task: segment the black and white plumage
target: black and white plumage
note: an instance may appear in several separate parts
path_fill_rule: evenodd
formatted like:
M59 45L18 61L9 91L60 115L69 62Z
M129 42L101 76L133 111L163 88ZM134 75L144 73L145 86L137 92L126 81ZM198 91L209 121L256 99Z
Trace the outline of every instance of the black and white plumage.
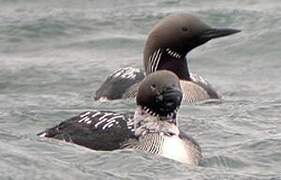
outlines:
M95 96L95 100L102 100L100 101L107 100L120 99L126 97L135 97L137 92L138 86L136 86L140 81L144 79L144 76L145 78L144 72L139 69L131 67L126 67L117 70L112 73L105 81L102 85L96 92ZM137 87L133 89L135 90L128 90L133 87L131 86L135 86Z
M121 114L123 113L117 113L110 111L95 111L87 111L80 114L60 123L60 124L52 128L46 130L38 134L39 136L44 137L53 138L73 143L93 149L100 150L112 150L121 148L122 143L127 139L134 136L133 125L130 121L134 115L131 113Z
M175 73L180 78L185 102L194 102L209 99L218 99L219 97L218 93L213 89L209 82L199 76L190 73L188 67L186 56L191 50L209 41L209 40L241 32L239 30L231 29L219 29L210 27L195 17L187 14L180 14L178 15L171 15L166 17L153 27L153 28L149 34L144 49L144 56L143 60L145 73L146 75L159 70L169 70ZM97 91L95 100L104 99L114 99L127 98L136 95L137 88L141 79L127 79L126 84L132 83L123 89L121 94L117 97L115 92L111 94L109 92L121 86L116 84L111 83L112 86L108 86L109 78L112 82L116 80L110 76L102 86ZM116 71L125 73L126 68L122 68Z
M141 124L135 128L135 135L137 139L133 138L128 140L123 146L123 148L130 148L151 153L158 154L167 158L172 159L184 163L192 165L198 165L202 157L201 153L201 149L198 143L191 137L180 131L176 124L169 118L166 120L161 119L159 116L149 116L142 119Z
M178 78L173 72L161 70L150 74L141 82L136 99L137 107L134 114L126 113L117 113L109 111L87 111L67 120L52 128L46 130L38 134L39 136L53 138L81 145L92 149L99 150L134 149L156 154L188 164L197 165L201 158L201 150L199 145L190 137L181 132L178 128L176 118L177 112L182 100L182 94Z

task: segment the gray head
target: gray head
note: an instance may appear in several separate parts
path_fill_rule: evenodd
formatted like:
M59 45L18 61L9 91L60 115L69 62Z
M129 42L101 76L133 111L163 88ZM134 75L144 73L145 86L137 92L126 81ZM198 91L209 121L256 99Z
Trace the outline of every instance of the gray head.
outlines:
M226 36L240 32L239 30L233 29L224 29L213 28L204 23L197 18L191 15L185 14L180 14L178 15L172 15L168 16L163 19L157 24L155 26L150 33L146 42L144 53L144 62L146 74L159 70L164 69L170 70L177 74L180 79L185 79L189 80L189 74L186 60L185 55L194 48L199 46L207 42L212 39L221 37Z
M182 99L182 94L178 77L174 73L170 71L165 70L161 70L150 74L146 76L146 77L141 83L139 87L138 92L136 99L137 105L142 107L145 110L151 114L163 117L171 116L173 114L175 115L176 111L179 107L181 103Z

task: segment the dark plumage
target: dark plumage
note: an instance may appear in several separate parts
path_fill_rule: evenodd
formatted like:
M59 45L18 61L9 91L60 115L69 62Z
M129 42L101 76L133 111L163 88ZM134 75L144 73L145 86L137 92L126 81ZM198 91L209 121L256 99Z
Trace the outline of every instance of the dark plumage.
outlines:
M39 136L44 137L53 138L73 143L93 149L98 150L109 150L120 149L123 142L129 138L134 136L133 128L133 124L128 123L132 118L133 114L129 113L123 114L110 111L86 111L65 121L54 127L46 130L38 134Z
M199 145L191 138L180 132L177 126L176 116L177 110L180 106L182 99L182 95L178 77L173 73L169 71L165 71L161 70L150 74L140 83L136 101L137 107L134 114L126 113L117 113L110 111L87 111L67 120L52 128L46 130L38 134L38 136L58 139L73 143L93 149L98 150L111 150L129 148L148 152L161 155L165 157L189 164L198 164L201 157L201 151Z
M149 34L145 45L143 62L146 75L159 70L169 70L175 73L181 81L181 86L183 91L184 101L191 102L199 101L213 98L215 99L219 98L219 96L209 83L201 77L190 73L188 68L188 64L186 58L187 53L193 49L213 39L234 34L239 32L239 30L222 28L224 29L213 28L204 23L194 16L186 14L181 14L177 15L171 15L164 18L157 24L153 28ZM121 83L116 83L109 87L108 82L110 81L115 82L114 76L110 76L102 86L97 91L95 99L97 100L102 99L115 99L132 97L136 95L137 87L142 78L126 79L126 87L119 81ZM116 92L112 93L107 93L115 89L120 89L121 93L117 97ZM129 73L122 68L116 71L126 74ZM139 72L141 71L136 69L134 70ZM107 84L107 88L105 88L105 84Z

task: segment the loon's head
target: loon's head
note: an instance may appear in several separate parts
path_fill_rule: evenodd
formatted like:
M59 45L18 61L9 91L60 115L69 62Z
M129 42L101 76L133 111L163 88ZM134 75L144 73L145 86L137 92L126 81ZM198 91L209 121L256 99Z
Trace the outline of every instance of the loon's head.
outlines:
M213 28L204 23L197 18L191 15L187 14L179 14L177 15L171 15L166 17L157 24L154 27L150 33L146 42L144 52L144 63L146 74L154 72L158 70L165 69L170 70L177 74L180 79L190 80L187 64L185 56L190 51L194 48L199 46L207 42L212 39L221 37L226 36L240 32L240 31L235 29L217 28Z
M180 85L178 77L174 73L170 71L165 70L161 70L150 74L146 76L146 77L141 83L139 87L138 92L136 99L137 105L145 112L153 116L157 116L161 119L175 119L176 113L181 103L182 99L182 94Z

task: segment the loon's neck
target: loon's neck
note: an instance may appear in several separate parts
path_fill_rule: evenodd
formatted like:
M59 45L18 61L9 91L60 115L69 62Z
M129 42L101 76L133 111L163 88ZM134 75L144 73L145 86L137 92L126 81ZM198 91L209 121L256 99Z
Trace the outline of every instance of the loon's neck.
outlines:
M182 48L177 48L177 50L169 48L154 48L149 46L145 48L144 53L144 63L146 74L148 74L154 72L158 70L169 70L173 72L182 80L191 80L188 68L188 64L187 61L186 56L189 51L185 51L187 50Z
M173 72L178 76L180 80L186 80L190 81L191 80L189 71L188 64L186 57L184 56L177 57L169 55L170 54L164 54L161 56L161 60L160 58L159 63L155 69L152 67L146 69L149 70L155 70L153 71L162 70L168 70ZM149 71L147 72L147 74L150 73ZM150 64L149 65L150 67Z
M157 70L163 70L163 69L172 71L173 72L178 76L180 80L186 80L190 81L191 80L187 61L185 57L179 59L172 57L165 57L160 63Z
M157 115L151 115L151 113L146 109L142 107L138 106L135 112L133 120L134 122L134 128L135 136L137 137L142 136L148 133L161 133L161 132L165 134L179 134L179 131L176 125L176 113L175 113L168 117L160 117Z

